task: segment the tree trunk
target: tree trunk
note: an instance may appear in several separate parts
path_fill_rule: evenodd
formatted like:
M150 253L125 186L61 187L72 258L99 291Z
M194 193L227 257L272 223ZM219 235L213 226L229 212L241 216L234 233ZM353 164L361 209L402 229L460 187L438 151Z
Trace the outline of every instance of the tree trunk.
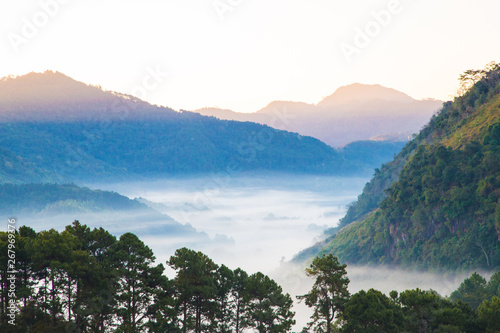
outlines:
M187 321L187 314L186 301L182 302L184 303L183 310L183 333L186 333L187 331L186 323Z
M237 300L236 316L236 333L239 333L239 322L240 318L239 320L240 312L240 302L238 301Z

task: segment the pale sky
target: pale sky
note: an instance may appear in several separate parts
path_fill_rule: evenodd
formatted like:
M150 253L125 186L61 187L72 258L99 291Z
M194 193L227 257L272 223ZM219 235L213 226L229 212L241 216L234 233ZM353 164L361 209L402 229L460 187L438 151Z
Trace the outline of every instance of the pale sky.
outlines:
M192 110L203 107L220 107L242 112L256 111L274 100L289 100L316 103L339 87L354 82L383 85L400 90L415 98L448 99L456 91L458 75L468 69L482 68L490 61L500 62L500 44L498 38L500 31L500 0L488 0L231 0L0 0L0 78L9 74L20 75L33 71L57 70L80 81L101 86L105 89L134 94L152 103L179 109ZM156 79L149 73L157 71ZM346 58L345 50L352 51Z

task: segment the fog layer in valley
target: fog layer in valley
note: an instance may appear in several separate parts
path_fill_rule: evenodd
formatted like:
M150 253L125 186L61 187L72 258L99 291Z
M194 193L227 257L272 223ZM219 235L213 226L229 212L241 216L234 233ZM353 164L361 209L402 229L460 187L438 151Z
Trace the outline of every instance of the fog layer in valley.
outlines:
M206 233L212 242L189 242L189 247L203 252L219 264L223 263L232 268L240 267L250 273L261 271L265 273L273 270L283 261L289 260L298 252L314 243L326 228L333 227L345 213L347 205L356 199L367 179L305 176L272 176L236 177L226 178L214 176L179 180L163 180L148 182L91 185L92 187L115 191L131 198L136 198L154 209L171 217L179 223L192 225L198 232ZM173 254L170 236L166 233L156 232L141 237L154 251L159 260L163 262ZM123 233L127 227L127 223L123 225Z

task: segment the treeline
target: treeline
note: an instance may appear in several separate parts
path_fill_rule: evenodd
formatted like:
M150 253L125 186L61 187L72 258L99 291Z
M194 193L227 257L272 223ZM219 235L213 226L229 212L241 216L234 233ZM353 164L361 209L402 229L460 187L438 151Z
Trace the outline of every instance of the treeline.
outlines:
M0 331L7 332L241 332L249 328L259 332L288 332L293 324L292 299L277 283L262 273L249 275L241 269L232 270L223 265L219 266L204 254L184 248L177 250L167 263L177 274L174 279L168 279L164 274L165 268L162 264L154 265L155 255L135 234L125 233L118 239L102 228L92 230L76 221L62 232L53 230L37 232L26 226L19 228L19 233L5 232L0 233L0 247L1 255L0 270L1 280ZM9 301L14 298L19 311L12 322ZM11 273L16 276L14 288L11 288Z
M53 230L37 232L26 226L0 233L0 332L7 332L197 332L227 333L232 332L290 332L294 323L293 300L275 281L260 272L250 275L240 268L233 270L223 265L217 265L203 253L184 248L179 250L165 263L177 273L173 279L166 278L163 264L156 265L153 251L133 234L127 233L117 238L102 228L92 229L76 221L61 232ZM312 320L302 332L495 332L500 330L500 272L492 276L489 282L477 274L473 274L446 300L433 291L409 290L399 293L392 291L389 296L373 289L349 295L346 264L341 265L336 257L329 255L316 258L305 273L316 280L310 292L297 298L314 309Z
M103 123L95 121L48 122L26 123L18 122L0 123L0 161L5 160L4 165L0 166L0 181L44 182L115 181L140 177L153 178L183 175L195 175L212 172L236 174L243 172L259 172L264 171L334 175L352 175L365 168L366 164L346 161L339 152L316 139L291 133L254 123L220 120L186 112L175 118L162 121L146 120L110 121L103 130ZM28 138L24 133L32 133Z
M416 333L439 332L465 332L469 333L482 332L500 332L500 272L493 275L488 282L476 273L464 281L452 295L450 299L443 298L434 291L425 291L418 289L404 291L400 293L396 291L391 291L388 296L377 290L373 289L366 291L362 290L351 296L347 289L349 282L345 264L341 265L336 257L331 254L314 258L310 267L306 269L306 274L316 279L311 291L307 294L297 297L314 309L311 322L303 329L303 333L311 332L368 333L398 333L409 332Z

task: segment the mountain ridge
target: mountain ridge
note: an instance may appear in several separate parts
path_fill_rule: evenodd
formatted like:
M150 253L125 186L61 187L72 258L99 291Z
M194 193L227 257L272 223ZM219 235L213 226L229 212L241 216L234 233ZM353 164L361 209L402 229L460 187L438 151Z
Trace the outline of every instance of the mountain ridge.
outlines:
M341 147L353 141L369 140L373 137L389 137L395 140L407 140L413 133L417 132L426 124L441 105L441 101L429 99L425 100L416 100L405 94L394 89L384 87L380 85L368 85L357 83L346 86L340 87L331 95L326 97L317 104L289 101L274 101L254 113L242 113L214 108L205 108L192 111L205 115L227 120L250 121L268 125L272 127L297 133L317 138L333 147Z
M61 182L109 180L115 181L126 178L161 177L217 172L280 172L330 174L351 174L355 172L366 172L375 166L361 157L348 160L341 153L317 139L251 122L225 121L187 111L178 112L168 108L149 104L131 96L108 91L76 81L60 73L48 71L44 73L33 73L15 78L11 77L0 79L0 161L5 161L0 166L0 182ZM380 151L379 159L398 149L397 145L385 145L386 151Z
M416 100L404 93L392 88L385 87L379 84L371 84L353 83L348 85L340 87L332 94L322 99L317 105L320 106L327 106L345 104L354 101L364 102L378 99L406 103L416 102Z

